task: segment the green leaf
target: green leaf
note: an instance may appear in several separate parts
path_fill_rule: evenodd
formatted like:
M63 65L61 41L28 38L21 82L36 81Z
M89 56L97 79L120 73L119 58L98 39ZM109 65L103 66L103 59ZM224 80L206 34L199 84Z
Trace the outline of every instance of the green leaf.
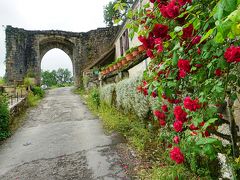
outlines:
M222 6L224 7L224 11L230 12L234 11L237 7L237 0L222 0Z
M217 118L213 118L209 119L209 120L205 122L204 126L202 127L205 131L207 127L212 124L219 119Z
M211 137L205 137L207 138L202 137L204 138L199 138L196 143L196 145L200 145L213 144L219 144L219 140Z
M179 59L178 55L176 51L175 50L173 54L172 65L175 66L176 66L178 62L178 58Z
M175 32L178 32L182 30L183 28L180 26L176 26L174 29Z
M200 43L207 39L214 31L215 28L209 30L208 31L202 38L200 42Z

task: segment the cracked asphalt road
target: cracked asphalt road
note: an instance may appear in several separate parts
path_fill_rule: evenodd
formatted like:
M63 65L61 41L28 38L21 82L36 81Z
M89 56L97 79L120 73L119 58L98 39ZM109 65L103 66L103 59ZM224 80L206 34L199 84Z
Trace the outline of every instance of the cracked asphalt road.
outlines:
M115 150L116 145L121 142L121 138L114 134L109 136L104 134L100 120L92 114L82 102L79 96L72 93L72 88L60 88L49 91L38 107L33 109L28 112L25 123L15 134L0 146L0 179L3 180L76 180L92 180L97 179L101 180L120 179L130 179L126 174L121 164L121 160Z

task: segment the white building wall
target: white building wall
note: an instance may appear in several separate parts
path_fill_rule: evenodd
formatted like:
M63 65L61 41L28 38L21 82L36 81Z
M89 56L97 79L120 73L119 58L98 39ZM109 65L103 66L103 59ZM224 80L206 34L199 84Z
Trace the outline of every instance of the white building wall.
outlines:
M133 77L141 75L146 68L148 63L150 62L150 61L149 57L147 60L145 60L134 67L128 70L130 79L132 77ZM124 26L116 39L115 44L116 49L115 54L115 59L116 59L121 56L120 45L120 38L126 29ZM138 40L138 36L136 33L132 40L129 37L129 48L137 46L138 46L142 43ZM139 1L134 8L139 8L140 6L140 1ZM149 2L149 0L143 0L142 3L143 4L145 4Z

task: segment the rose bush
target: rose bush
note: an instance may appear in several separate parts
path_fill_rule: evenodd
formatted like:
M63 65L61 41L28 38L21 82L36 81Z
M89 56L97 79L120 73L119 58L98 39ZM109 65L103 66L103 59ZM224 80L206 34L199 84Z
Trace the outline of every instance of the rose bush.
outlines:
M140 88L145 96L150 96L154 91L154 97L158 99L159 108L153 111L156 121L159 121L159 135L164 134L166 144L171 144L173 137L179 137L174 140L177 147L166 146L166 150L169 151L171 159L178 164L186 162L184 157L190 157L194 154L200 157L206 157L210 159L216 158L218 152L220 152L222 147L221 142L217 138L209 137L212 133L228 139L232 146L232 154L236 159L239 155L238 148L236 145L237 137L235 123L233 113L232 102L236 100L240 83L240 78L238 68L240 60L240 45L239 41L240 29L240 0L150 0L147 4L143 5L134 12L129 13L129 18L133 18L127 26L130 31L130 36L133 37L135 32L139 34L138 38L147 50L147 55L152 59L147 69L144 73L144 80L143 84ZM231 136L222 136L222 134L216 131L215 127L228 121L231 127ZM227 105L229 119L225 119L220 110L225 101Z

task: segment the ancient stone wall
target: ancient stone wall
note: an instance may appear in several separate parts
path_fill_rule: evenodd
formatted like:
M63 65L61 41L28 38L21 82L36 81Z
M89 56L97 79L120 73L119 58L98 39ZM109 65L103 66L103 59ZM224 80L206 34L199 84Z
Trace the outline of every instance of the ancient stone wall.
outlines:
M71 58L73 66L73 73L74 77L75 85L79 85L81 80L83 70L90 64L92 63L108 50L112 46L114 38L116 35L119 27L101 28L84 33L77 33L61 31L49 30L51 31L28 31L23 29L15 28L7 25L6 32L6 76L9 84L21 83L26 75L33 76L36 78L38 83L40 83L41 67L41 61L43 56L50 50L54 48L58 48L64 51Z

